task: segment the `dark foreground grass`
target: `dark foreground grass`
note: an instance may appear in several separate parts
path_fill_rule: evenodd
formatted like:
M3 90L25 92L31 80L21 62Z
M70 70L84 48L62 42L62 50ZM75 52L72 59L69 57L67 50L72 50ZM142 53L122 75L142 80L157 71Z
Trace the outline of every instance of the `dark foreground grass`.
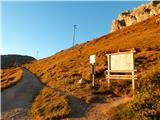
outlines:
M127 119L134 120L160 120L160 64L157 65L153 67L148 70L141 73L141 77L139 81L137 81L138 89L137 89L135 98L133 100L126 104L121 105L116 109L116 113L113 116L113 120L129 120Z
M52 120L57 118L61 118L64 117L70 113L70 109L69 105L68 100L65 96L58 93L51 89L51 88L46 87L42 89L38 95L34 100L32 104L30 115L31 119L40 120Z

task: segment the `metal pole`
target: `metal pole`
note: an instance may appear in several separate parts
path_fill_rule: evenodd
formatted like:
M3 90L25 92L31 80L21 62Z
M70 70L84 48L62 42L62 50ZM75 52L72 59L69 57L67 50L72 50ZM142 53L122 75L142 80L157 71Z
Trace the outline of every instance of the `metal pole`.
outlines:
M39 51L37 51L36 58L37 59L38 59Z
M75 40L75 33L76 31L75 30L77 29L77 25L76 24L72 27L74 27L73 38L73 46L74 48Z

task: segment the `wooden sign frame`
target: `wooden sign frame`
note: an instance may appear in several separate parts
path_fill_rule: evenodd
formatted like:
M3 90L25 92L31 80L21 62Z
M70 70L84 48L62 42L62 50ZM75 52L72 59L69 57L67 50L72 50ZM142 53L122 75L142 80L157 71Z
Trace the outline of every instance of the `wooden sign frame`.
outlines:
M132 80L132 88L134 92L135 86L135 79L137 79L137 75L135 75L135 71L136 71L134 68L134 52L136 51L132 50L128 52L122 52L107 54L106 55L108 59L108 70L106 70L106 78L108 81L108 87L110 90L110 83L111 85L110 80L113 79L123 79ZM133 66L131 67L134 69L128 69L120 70L122 69L112 70L111 67L111 61L112 63L111 58L111 56L114 55L121 55L123 54L130 54L132 58L129 60L133 60L131 62ZM120 73L125 73L123 74L118 74ZM112 74L113 73L115 74Z

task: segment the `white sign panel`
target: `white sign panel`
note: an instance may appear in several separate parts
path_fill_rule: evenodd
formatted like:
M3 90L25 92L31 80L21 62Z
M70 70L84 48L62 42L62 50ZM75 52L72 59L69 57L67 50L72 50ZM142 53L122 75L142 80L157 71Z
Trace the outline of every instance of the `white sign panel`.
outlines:
M133 60L133 53L127 53L123 54L115 54L111 55L111 60L110 58L111 62L111 67L110 65L111 69L112 70L134 70L134 66L133 63L134 65Z
M91 55L90 58L90 63L93 63L91 64L95 63L95 55Z

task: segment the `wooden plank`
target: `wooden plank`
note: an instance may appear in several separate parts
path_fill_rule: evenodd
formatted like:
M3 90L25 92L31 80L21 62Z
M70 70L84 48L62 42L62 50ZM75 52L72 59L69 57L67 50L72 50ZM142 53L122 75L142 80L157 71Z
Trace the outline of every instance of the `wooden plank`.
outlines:
M128 77L120 76L111 76L113 77L109 76L110 77L106 76L106 78L117 78L121 79L126 78L132 79L132 77ZM137 78L137 76L133 76L133 78Z
M109 79L127 79L125 80L129 79L127 80L132 80L132 78L128 77L129 78L125 77L109 77ZM135 76L134 79L137 79ZM108 79L108 77L105 78Z
M106 75L106 79L110 78L111 79L137 79L137 75L108 75L110 76Z
M113 55L126 54L131 53L135 53L137 51L129 51L127 52L122 52L114 53L106 54L107 56L109 55Z
M109 70L110 72L121 73L130 73L134 71L136 72L138 70ZM108 70L105 71L108 72Z
M137 75L111 75L108 77L118 77L116 76L121 77L132 77L130 78L134 77L137 77ZM107 74L106 76L108 76Z

